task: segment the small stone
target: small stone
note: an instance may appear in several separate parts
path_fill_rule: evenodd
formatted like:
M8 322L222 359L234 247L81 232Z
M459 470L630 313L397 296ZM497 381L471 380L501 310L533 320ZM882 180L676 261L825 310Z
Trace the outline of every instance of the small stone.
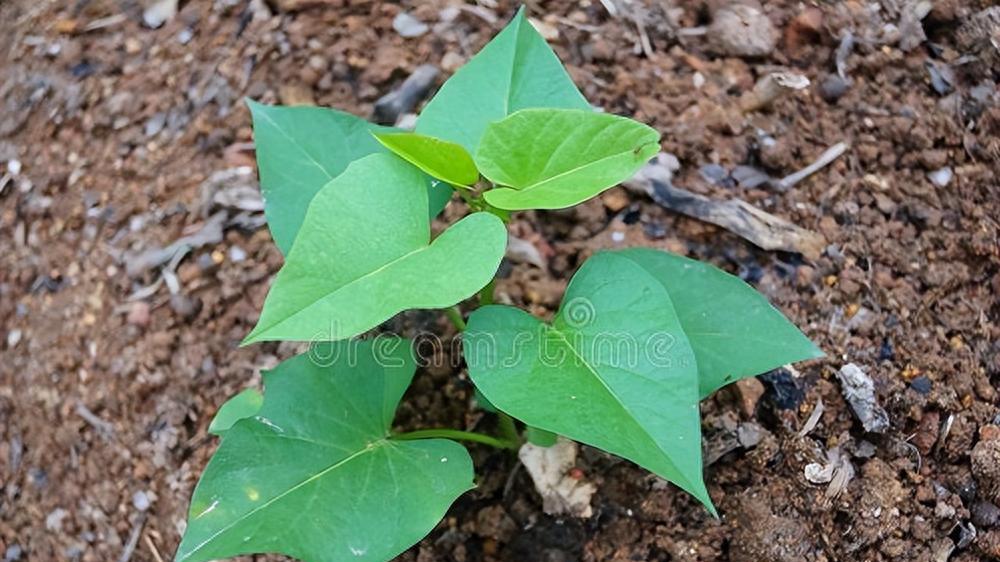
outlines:
M942 188L947 186L950 182L953 176L953 172L951 168L946 166L928 173L927 176L934 185Z
M150 321L150 307L148 303L144 301L137 301L130 306L127 318L128 324L134 325L140 327L146 327Z
M819 37L822 29L823 17L823 11L813 6L802 11L791 20L785 29L785 45L787 49L793 53L805 45L816 42Z
M910 381L910 386L917 392L923 395L928 395L932 388L932 381L926 376L919 376Z
M197 316L202 307L202 301L196 297L191 297L181 294L175 294L170 296L170 305L172 310L184 320L190 320Z
M57 508L52 511L46 516L45 525L47 530L58 532L62 529L63 520L70 515L68 511L62 508Z
M776 42L776 31L771 21L758 5L740 3L727 5L716 11L708 30L709 40L725 55L744 57L761 57L769 54L774 50Z
M399 12L392 21L393 28L401 37L408 38L419 37L429 31L429 26L423 22L406 12Z
M163 130L166 124L167 118L166 112L158 112L151 117L144 125L144 132L147 137L151 137L156 135Z
M141 512L145 512L150 508L151 504L150 498L145 491L138 491L133 494L132 498L132 502L134 507Z
M976 444L971 453L971 469L983 498L994 503L1000 503L1000 439L997 435L1000 431L997 426L987 425L980 429L980 441Z
M143 23L148 27L153 29L161 27L165 22L170 20L177 14L178 8L178 0L155 0L147 4L142 15Z
M8 349L11 349L18 345L22 338L22 331L19 329L13 329L8 332L7 337L7 345Z
M988 501L976 501L971 508L971 518L973 523L978 526L984 528L991 528L1000 525L1000 507Z
M849 89L849 82L837 74L829 74L819 82L819 92L821 97L828 103L836 103Z
M544 21L533 18L528 18L530 23L541 36L547 41L556 41L559 37L559 33L558 28Z
M127 54L135 54L139 53L142 49L142 43L137 39L133 37L125 38L124 44L125 50Z
M23 552L22 547L17 544L11 544L5 551L4 558L4 562L15 562L21 559Z
M950 520L954 518L956 514L956 509L944 501L937 501L934 511L934 514L937 518L945 520Z
M440 64L442 69L448 72L453 72L465 64L466 60L465 57L454 51L448 51L443 56Z
M757 378L752 377L739 380L733 385L733 388L742 412L747 418L752 418L756 410L757 405L764 394L766 389L763 384Z
M284 105L295 106L311 106L316 105L312 89L301 84L283 84L279 86L279 98Z
M243 261L247 258L247 254L245 250L238 246L233 246L229 248L228 253L229 260L234 263L238 263Z
M605 207L612 212L616 213L628 206L630 201L628 196L622 189L615 189L605 193L602 197L602 201Z
M16 159L12 159L7 162L7 167L8 171L13 177L17 177L20 173L22 169L22 165L20 161Z
M923 455L929 455L938 438L940 427L940 416L938 412L933 411L925 413L918 426L912 442Z

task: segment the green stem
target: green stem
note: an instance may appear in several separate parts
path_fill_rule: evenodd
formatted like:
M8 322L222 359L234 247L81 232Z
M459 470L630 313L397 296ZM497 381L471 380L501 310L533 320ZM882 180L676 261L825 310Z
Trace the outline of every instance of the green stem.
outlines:
M466 203L471 208L474 202L473 200L474 198L472 194L468 191L464 189L459 188L457 190L460 196Z
M513 443L520 443L520 438L515 423L512 417L505 413L499 410L497 411L498 419L498 428L502 437L506 442Z
M482 306L492 305L495 301L496 276L489 283L489 284L480 291L479 298L479 305Z
M465 441L469 441L488 445L500 449L517 449L517 442L497 438L487 435L478 433L459 430L442 428L420 430L394 435L390 438L398 440L413 440L431 438L441 438Z
M466 328L466 324L458 307L453 305L452 307L444 309L445 314L458 331L464 331Z

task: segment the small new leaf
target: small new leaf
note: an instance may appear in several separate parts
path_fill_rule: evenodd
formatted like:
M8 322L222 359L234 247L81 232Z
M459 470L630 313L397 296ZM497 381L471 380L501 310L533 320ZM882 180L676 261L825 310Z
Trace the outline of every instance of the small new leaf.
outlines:
M669 294L683 329L694 351L698 366L700 395L703 399L719 388L742 378L753 376L793 362L820 357L824 354L758 292L738 278L708 264L661 251L645 248L631 248L616 253L633 261L658 280Z
M476 164L483 175L494 183L508 187L490 190L484 194L485 200L494 207L510 210L543 209L558 209L576 205L629 178L659 150L659 133L648 126L624 117L587 111L558 109L525 109L487 127L475 157Z
M258 412L263 402L263 394L255 388L248 388L229 399L222 405L210 424L208 431L214 435L221 436L239 420L253 416Z
M388 561L425 536L436 525L454 500L473 486L472 462L464 447L452 441L440 439L398 441L388 438L394 412L415 371L409 344L397 338L379 338L368 342L349 341L318 345L308 353L292 358L264 375L266 388L264 404L255 416L241 420L228 430L198 483L192 500L187 528L175 558L179 562L197 562L254 553L278 553L313 562L338 562L343 560Z
M683 332L667 292L657 280L631 260L612 253L600 253L587 260L571 281L553 323L548 326L525 312L506 306L486 306L471 314L462 347L475 385L495 407L528 424L617 454L679 485L714 511L702 478L697 366L693 352Z
M589 110L590 106L577 89L555 54L529 22L522 7L510 23L476 55L447 81L419 115L416 132L456 142L462 146L473 155L488 124L521 109L539 107L571 108Z
M373 133L377 140L391 151L422 170L429 175L457 187L467 188L477 182L479 173L471 156L461 145L433 137L414 133L404 132L402 133Z
M431 242L426 192L420 188L424 173L390 154L373 154L355 162L316 195L306 214L301 231L268 293L258 324L242 343L271 340L330 341L353 337L375 327L401 311L414 308L445 309L473 295L492 279L505 252L507 233L503 222L492 214L481 212L464 217Z

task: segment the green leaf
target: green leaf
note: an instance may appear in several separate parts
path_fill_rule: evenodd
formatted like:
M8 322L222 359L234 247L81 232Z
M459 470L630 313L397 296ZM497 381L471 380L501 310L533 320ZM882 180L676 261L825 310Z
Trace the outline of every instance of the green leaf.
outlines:
M259 410L263 402L263 394L255 388L247 388L225 402L212 420L208 429L209 433L220 436L228 430L239 420L255 415Z
M421 112L416 127L416 132L456 142L461 145L471 154L475 153L484 131L489 123L501 119L518 110L533 107L551 107L589 110L590 106L577 89L551 48L532 26L521 8L511 22L475 56L449 79Z
M380 143L391 151L419 168L432 177L442 180L457 187L469 187L479 180L479 173L472 158L461 145L421 134L405 133L376 133L375 137Z
M354 340L316 346L311 352L295 357L265 375L266 395L258 415L241 420L229 429L198 483L192 500L187 528L175 558L179 562L196 562L253 553L279 553L309 561L388 560L405 550L431 531L457 497L474 486L471 457L461 445L450 440L436 439L402 441L389 439L390 426L396 408L416 369L407 344L396 337L363 342Z
M531 426L527 426L525 429L525 436L528 441L536 446L545 447L550 447L556 444L558 438L557 434L538 428Z
M694 354L684 335L667 292L657 280L631 260L612 253L598 253L587 261L573 277L552 325L547 325L519 309L502 306L485 306L472 314L462 339L470 376L478 388L497 408L532 426L553 432L624 457L680 486L713 510L702 476L697 369Z
M488 213L474 213L457 222L431 242L426 193L420 187L424 175L419 170L391 154L373 154L355 162L316 195L306 214L301 231L268 293L258 324L242 343L270 340L327 341L349 338L369 330L402 311L414 308L446 308L472 296L492 279L505 252L507 233L502 220Z
M497 184L510 187L491 190L483 194L488 203L498 208L512 210L565 208L580 203L629 178L659 150L659 133L646 125L623 117L587 111L558 109L526 109L492 124L487 128L475 157L476 164L483 175Z
M740 279L708 264L665 252L644 248L621 250L617 254L630 259L658 280L670 295L684 331L694 351L698 366L701 397L706 397L719 388L738 379L756 375L789 363L824 356L822 352L760 294Z
M246 100L253 118L254 140L267 221L276 244L283 253L287 254L296 236L310 201L321 188L346 169L351 162L367 155L386 151L372 136L372 132L388 132L394 130L373 124L350 114L326 108L305 106L288 107L263 105L251 100ZM429 210L435 215L443 208L452 192L445 186L435 185L428 177L425 181L432 201Z

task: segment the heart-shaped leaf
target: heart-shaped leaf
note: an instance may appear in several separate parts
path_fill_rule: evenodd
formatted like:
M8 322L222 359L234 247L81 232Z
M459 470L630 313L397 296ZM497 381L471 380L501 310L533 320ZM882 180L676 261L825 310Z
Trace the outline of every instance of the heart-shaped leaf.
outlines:
M429 175L457 187L467 187L475 184L479 177L479 173L471 156L461 145L421 134L404 132L402 133L376 133L375 137L383 145L391 151L419 168Z
M789 363L823 356L822 352L760 294L740 279L708 264L664 252L646 248L634 248L616 252L637 264L658 280L669 293L682 327L694 351L698 367L701 397L706 397L719 388L738 379L756 375Z
M474 154L484 131L489 123L503 118L517 110L534 107L552 107L586 109L591 107L579 92L556 56L528 20L522 7L510 23L474 57L447 81L419 115L416 132L455 142L463 146L470 154Z
M425 536L437 524L455 498L473 487L473 467L467 451L456 442L439 439L396 441L389 437L393 414L416 369L408 345L397 338L380 338L365 342L353 340L315 346L312 351L287 361L265 375L266 394L263 405L256 416L238 421L223 437L222 443L205 470L193 495L188 525L175 559L179 562L196 562L253 553L279 553L309 561L389 560Z
M507 233L503 222L493 214L480 212L464 217L431 242L426 193L421 187L423 173L394 155L373 154L355 162L317 194L306 213L301 236L297 238L269 292L258 323L243 343L269 340L328 341L349 338L369 330L403 310L415 308L446 308L476 293L492 279L505 252Z
M263 394L255 388L248 388L227 400L221 407L211 422L208 431L214 435L221 436L238 421L256 414L263 403Z
M559 109L525 109L488 126L474 158L481 173L495 183L509 187L490 190L483 195L488 203L498 208L510 210L541 209L560 209L580 203L629 178L659 150L659 133L644 124L623 117L587 111Z
M305 106L288 107L264 105L247 100L253 118L254 140L267 221L273 238L282 253L287 254L297 234L310 201L322 187L342 172L353 161L367 155L386 151L372 136L372 132L389 132L393 129L378 126L350 114L326 108ZM425 178L424 183L431 199L429 210L435 215L443 208L451 194L451 190Z
M506 306L485 306L472 314L462 341L471 379L493 405L527 424L568 437L623 457L679 485L713 510L702 476L697 367L693 352L684 335L667 292L657 280L631 260L612 253L598 253L587 261L571 280L560 309L550 326L522 311Z

